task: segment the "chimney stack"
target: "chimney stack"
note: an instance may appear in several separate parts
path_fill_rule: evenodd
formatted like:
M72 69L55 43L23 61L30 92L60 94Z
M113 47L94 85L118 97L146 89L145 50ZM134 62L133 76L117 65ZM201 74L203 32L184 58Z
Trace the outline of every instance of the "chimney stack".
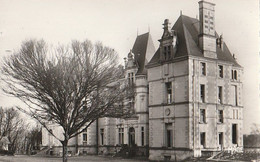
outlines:
M215 4L208 2L201 0L203 1L198 2L199 4L199 19L200 23L199 42L199 46L202 51L204 56L207 57L212 58L216 58L216 46L215 27L215 8L214 10Z

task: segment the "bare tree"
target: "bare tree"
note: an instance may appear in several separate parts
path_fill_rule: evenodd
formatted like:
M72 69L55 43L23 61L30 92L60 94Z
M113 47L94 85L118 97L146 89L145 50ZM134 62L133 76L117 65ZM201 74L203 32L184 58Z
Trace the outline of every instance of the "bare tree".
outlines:
M41 126L37 125L38 126L34 126L30 129L26 131L23 138L24 140L25 141L21 142L20 148L19 148L21 152L25 153L29 155L36 154L40 149L40 148L42 141L42 137Z
M93 44L87 40L83 42L74 41L68 46L60 46L54 49L49 49L44 41L29 40L23 43L20 50L9 57L5 58L4 63L1 69L3 75L2 79L6 85L3 91L10 95L17 97L23 101L28 107L27 109L19 107L17 108L34 118L56 138L63 144L63 161L67 161L67 145L69 139L79 134L98 118L108 116L118 117L128 113L122 109L122 104L118 104L124 99L125 89L120 82L116 82L115 85L108 87L108 84L118 79L118 55L113 49L104 46L100 43ZM60 140L48 127L48 120L56 123L62 127L64 137Z
M26 126L19 114L19 112L13 108L4 108L0 107L0 139L2 139L4 137L8 138L9 142L10 142L9 146L9 151L15 153L20 144L22 140L22 134L24 134Z

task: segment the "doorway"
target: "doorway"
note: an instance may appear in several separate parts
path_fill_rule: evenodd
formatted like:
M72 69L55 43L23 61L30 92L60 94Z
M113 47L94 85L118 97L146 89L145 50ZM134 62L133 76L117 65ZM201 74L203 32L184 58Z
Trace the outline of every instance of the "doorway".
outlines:
M129 146L134 146L135 142L135 130L132 126L130 129L129 127Z

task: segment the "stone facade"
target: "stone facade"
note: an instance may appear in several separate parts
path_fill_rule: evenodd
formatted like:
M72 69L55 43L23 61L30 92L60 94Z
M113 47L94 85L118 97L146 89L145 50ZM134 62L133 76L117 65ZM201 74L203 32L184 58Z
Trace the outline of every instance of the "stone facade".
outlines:
M242 130L243 126L242 79L243 69L232 55L223 40L223 37L218 35L215 30L215 15L214 4L204 1L199 1L199 20L182 15L178 19L172 28L168 18L164 22L162 35L159 48L155 50L151 37L149 33L137 36L134 46L125 59L125 79L134 86L135 94L134 98L127 101L126 106L134 110L134 115L130 118L119 119L113 118L104 118L100 119L91 125L86 131L69 141L72 150L79 153L86 154L114 154L120 151L122 144L126 144L131 147L139 147L138 155L148 155L150 160L177 160L184 159L191 156L198 157L205 153L212 153L224 150L242 150L243 146L243 139ZM47 146L60 147L59 142L52 137L43 129L43 145ZM51 125L55 131L60 132L59 128L54 125Z

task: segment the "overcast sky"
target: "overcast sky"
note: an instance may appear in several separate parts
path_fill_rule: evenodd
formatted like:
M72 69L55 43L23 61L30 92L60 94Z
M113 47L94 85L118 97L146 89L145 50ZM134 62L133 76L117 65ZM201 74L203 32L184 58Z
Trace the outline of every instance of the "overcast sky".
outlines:
M174 24L180 14L180 10L182 10L182 14L196 18L199 10L198 1L194 0L110 0L11 0L0 0L0 58L5 55L9 55L14 51L18 49L22 41L32 38L42 38L51 44L59 44L68 43L74 39L80 40L89 39L93 41L102 41L104 44L113 48L119 53L122 61L132 47L138 32L139 35L150 31L156 48L158 48L158 40L162 34L162 22L167 18ZM232 53L235 53L238 61L244 68L244 132L249 134L251 123L260 123L259 90L259 30L259 4L258 0L210 0L216 4L215 11L216 30L219 34L223 34L224 40ZM19 103L15 100L7 97L0 91L0 105L5 107L14 105Z

